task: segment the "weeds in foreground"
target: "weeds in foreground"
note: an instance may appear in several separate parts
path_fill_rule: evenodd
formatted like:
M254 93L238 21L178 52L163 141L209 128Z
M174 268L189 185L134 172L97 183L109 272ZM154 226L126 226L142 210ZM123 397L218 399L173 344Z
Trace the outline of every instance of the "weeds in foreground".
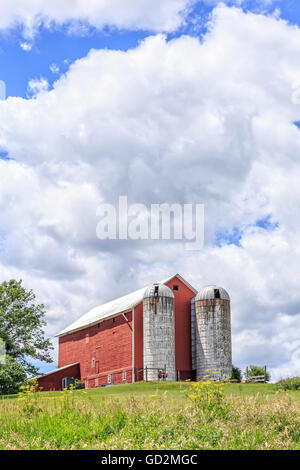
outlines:
M66 390L58 394L46 395L27 389L23 389L17 400L0 400L0 449L168 449L300 449L300 415L299 404L291 392L270 394L230 395L231 386L207 380L205 384L191 383L188 387L189 397L185 400L170 400L167 392L162 393L153 385L153 396L141 397L133 395L122 401L105 396L100 393L92 397L85 391ZM228 387L226 395L223 387Z
M18 396L18 402L21 402L22 409L25 416L30 416L39 412L43 410L39 406L38 400L38 396L36 392L38 391L38 383L35 379L31 380L25 385L20 386L20 390Z
M227 407L224 401L224 387L230 385L229 379L223 380L219 377L219 370L215 369L213 371L207 370L208 374L204 376L202 380L191 384L191 389L188 393L188 396L191 400L196 411L206 413L207 418L211 420L218 416L225 418L227 411Z

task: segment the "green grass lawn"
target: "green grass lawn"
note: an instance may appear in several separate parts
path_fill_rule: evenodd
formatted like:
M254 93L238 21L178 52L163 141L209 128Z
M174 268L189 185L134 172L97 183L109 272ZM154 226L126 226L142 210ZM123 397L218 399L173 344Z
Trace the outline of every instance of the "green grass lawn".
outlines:
M214 395L203 396L198 394L196 399L190 399L192 386L190 382L171 382L149 383L140 382L133 384L127 384L70 392L41 392L0 400L0 449L300 449L300 391L290 392L279 392L276 386L271 384L231 384L225 386L223 396L215 401Z
M79 396L84 392L96 400L101 400L104 398L111 398L126 399L131 395L137 396L140 398L148 397L156 393L160 396L167 392L168 399L173 399L181 401L187 400L187 398L183 392L189 390L190 386L190 382L167 382L162 381L158 382L141 382L108 386L84 390L74 391L74 394ZM273 394L277 391L277 386L273 384L247 384L243 383L239 384L235 383L225 389L225 394L242 395L249 395L257 393L266 394ZM53 397L61 395L61 392L41 392L37 394L43 397ZM18 395L10 395L2 397L4 399L9 398L9 399L18 397Z

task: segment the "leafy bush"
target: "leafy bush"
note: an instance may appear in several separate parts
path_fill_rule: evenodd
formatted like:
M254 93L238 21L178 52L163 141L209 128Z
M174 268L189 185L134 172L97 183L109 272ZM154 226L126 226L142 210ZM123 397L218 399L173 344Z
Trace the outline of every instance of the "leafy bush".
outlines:
M231 378L232 380L236 380L237 382L241 382L242 378L242 374L241 369L238 368L233 365L232 368L232 374Z
M300 390L300 377L292 377L294 378L289 378L282 380L279 382L278 383L280 389L285 390Z
M76 390L83 389L85 388L84 384L81 380L77 379L75 379L75 388Z
M6 355L4 364L0 364L0 395L5 395L18 393L20 385L26 381L26 374L22 366L10 356Z

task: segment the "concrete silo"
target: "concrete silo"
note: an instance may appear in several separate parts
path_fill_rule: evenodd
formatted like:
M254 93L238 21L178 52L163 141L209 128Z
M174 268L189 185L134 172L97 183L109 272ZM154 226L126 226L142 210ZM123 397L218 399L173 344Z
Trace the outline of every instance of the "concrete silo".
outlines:
M144 378L146 378L146 367L147 369L147 380L157 380L158 376L158 369L163 371L165 367L168 374L167 380L176 380L175 361L175 329L174 306L174 295L170 288L163 284L157 283L146 289L143 298L143 343L144 365Z
M220 369L222 377L226 377L231 376L232 370L231 328L230 298L226 290L221 287L213 285L214 286L208 286L199 291L195 299L195 316L196 323L195 327L196 339L196 373L197 379L201 379L208 374L207 370Z

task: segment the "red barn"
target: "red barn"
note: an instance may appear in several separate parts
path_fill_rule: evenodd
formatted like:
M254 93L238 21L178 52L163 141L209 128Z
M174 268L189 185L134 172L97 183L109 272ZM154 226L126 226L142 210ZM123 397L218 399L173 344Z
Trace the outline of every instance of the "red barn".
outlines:
M144 294L147 288L143 288L100 306L96 307L84 315L58 334L59 342L59 354L58 369L39 378L39 385L45 390L61 390L68 378L77 378L84 382L86 388L98 387L105 384L112 384L139 381L147 378L148 370L144 363L145 339L144 323L145 319L143 306ZM195 367L192 363L191 302L198 292L178 274L176 275L158 284L166 286L171 293L167 294L173 306L173 316L174 332L171 341L167 335L164 342L174 342L174 376L177 380L193 379L195 375ZM157 371L157 377L163 376L168 370ZM166 326L162 324L159 331L167 331L171 334L169 330L163 330ZM163 310L167 303L161 303ZM155 348L154 342L150 347Z

